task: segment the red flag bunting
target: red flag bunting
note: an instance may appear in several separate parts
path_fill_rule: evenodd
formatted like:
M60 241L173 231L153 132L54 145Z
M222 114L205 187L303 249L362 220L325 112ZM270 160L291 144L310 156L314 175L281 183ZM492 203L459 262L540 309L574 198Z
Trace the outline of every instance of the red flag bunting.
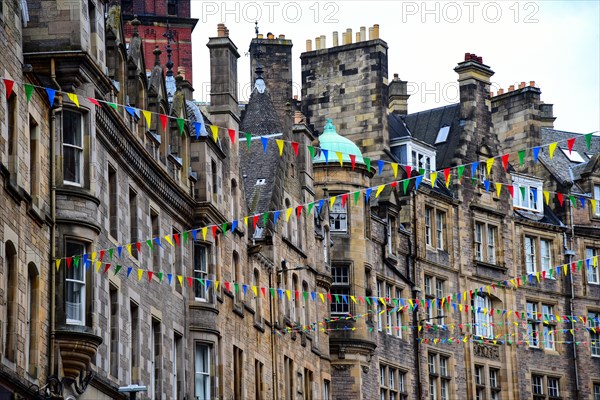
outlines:
M111 265L112 264L106 264L104 271L104 273L108 273L107 272L109 269Z
M174 238L177 245L179 246L180 244L179 238L179 234L175 233L174 235L173 233L173 238Z
M513 185L508 185L506 186L510 194L511 198L515 197L514 196L514 189Z
M227 280L224 284L227 291L231 291L230 288L230 282L227 282Z
M346 204L348 199L348 193L346 193L342 195L342 207L345 207Z
M152 271L148 271L148 275L149 281L152 281L153 273Z
M161 123L163 131L164 133L166 130L167 123L168 117L169 116L162 114L160 114L159 116Z
M260 288L264 298L265 296L266 298L266 288L264 287L262 287Z
M542 279L545 280L546 278L546 272L548 271L542 271Z
M88 101L96 106L101 107L101 105L96 99L92 98L88 98Z
M521 318L520 315L521 314L517 311L515 311L515 314L519 320Z
M447 182L450 174L450 168L445 168L443 172L444 172L445 181Z
M397 183L399 182L395 181L390 184L392 188L396 188L397 187Z
M574 137L567 140L568 148L569 153L571 153L576 139L575 137Z
M299 298L299 291L297 290L295 290L295 299L298 300Z
M351 162L352 170L354 170L356 162L356 155L351 154L349 155Z
M574 262L570 264L572 265L571 266L572 272L575 272L576 270L576 263Z
M474 298L473 297L473 290L471 290L469 291L470 299Z
M14 84L14 81L8 79L4 79L4 83L6 87L6 99L8 100L11 96Z
M188 283L190 287L191 289L193 285L193 279L192 277L188 277L188 279L187 277Z
M259 217L258 215L254 215L253 218L253 226L255 230L257 226L257 224Z
M303 205L299 205L296 209L297 218L298 217L300 217L302 212Z
M72 257L67 257L66 259L68 270L71 266L72 262Z
M469 304L465 305L465 313L468 313L469 311L469 305L467 305Z
M217 227L218 226L214 225L212 227L212 232L213 238L216 238L217 234Z
M138 242L137 241L136 246L138 253L141 252L141 244L142 243Z
M332 302L332 297L330 293L327 293L327 298L330 303Z
M407 165L405 166L404 167L408 178L410 178L411 177L412 167L408 165Z
M562 193L557 193L557 198L561 206L563 205L563 199L564 201Z
M519 277L517 277L517 287L521 286L521 278Z
M509 154L505 154L501 156L502 162L505 171L507 170L509 159Z
M292 142L291 144L294 152L296 156L297 157L298 157L299 151L299 143L297 142Z
M105 254L105 250L101 250L99 256L99 260L101 263Z
M235 143L236 131L234 129L228 128L228 131L230 139L232 144Z

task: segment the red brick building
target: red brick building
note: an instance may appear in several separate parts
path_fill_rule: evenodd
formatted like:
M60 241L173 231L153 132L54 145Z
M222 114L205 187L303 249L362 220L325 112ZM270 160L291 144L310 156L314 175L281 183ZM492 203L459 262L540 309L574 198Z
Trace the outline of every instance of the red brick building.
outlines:
M154 59L153 50L157 45L163 52L161 56L161 65L165 66L167 62L167 54L165 50L167 43L167 27L173 31L173 39L171 43L173 68L174 73L180 72L192 84L192 49L191 38L192 32L198 20L190 17L190 0L121 0L123 19L128 22L125 26L125 35L128 41L133 33L133 26L129 23L136 14L143 25L139 27L139 34L144 44L144 57L147 66L151 67Z

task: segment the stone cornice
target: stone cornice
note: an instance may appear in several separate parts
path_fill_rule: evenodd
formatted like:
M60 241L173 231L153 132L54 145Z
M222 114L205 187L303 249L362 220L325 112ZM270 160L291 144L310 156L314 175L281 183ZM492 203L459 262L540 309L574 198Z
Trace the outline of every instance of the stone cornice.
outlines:
M122 167L126 168L139 185L145 188L145 191L159 200L174 217L185 220L189 224L192 220L195 201L168 176L166 172L152 161L131 133L126 125L118 118L112 118L105 109L96 108L96 118L98 138L109 150L114 150L111 155L121 160Z

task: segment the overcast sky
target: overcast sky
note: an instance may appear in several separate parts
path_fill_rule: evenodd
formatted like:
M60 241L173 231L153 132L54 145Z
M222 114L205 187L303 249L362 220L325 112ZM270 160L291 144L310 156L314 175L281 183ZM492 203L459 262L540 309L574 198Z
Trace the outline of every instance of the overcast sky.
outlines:
M535 81L542 92L542 101L554 104L555 128L572 132L587 133L600 130L600 0L581 1L426 1L208 1L192 0L192 17L200 19L193 33L194 88L196 100L208 101L210 76L208 38L216 35L217 24L223 22L228 27L231 38L239 50L238 72L240 83L240 100L248 100L250 78L248 48L254 33L254 21L258 18L260 33L284 34L293 41L293 76L295 87L300 88L300 53L306 50L305 41L325 34L328 48L332 46L332 31L342 32L350 27L355 32L362 26L380 25L380 37L388 43L389 79L397 72L400 78L409 82L410 97L408 107L410 113L458 102L457 75L452 69L463 59L466 52L475 53L496 72L492 79L493 91L526 81Z

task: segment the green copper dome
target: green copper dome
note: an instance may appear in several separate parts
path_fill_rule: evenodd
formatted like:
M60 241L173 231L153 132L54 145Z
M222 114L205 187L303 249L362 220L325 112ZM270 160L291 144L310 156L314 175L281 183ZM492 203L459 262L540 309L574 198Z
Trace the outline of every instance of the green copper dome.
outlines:
M327 120L323 133L319 136L320 148L328 151L328 163L339 163L339 159L336 152L342 153L342 159L344 163L351 163L350 155L356 155L356 163L365 164L360 149L350 140L338 134L333 124L331 119L327 119ZM325 163L326 161L322 150L319 155L316 156L313 162L316 163Z

